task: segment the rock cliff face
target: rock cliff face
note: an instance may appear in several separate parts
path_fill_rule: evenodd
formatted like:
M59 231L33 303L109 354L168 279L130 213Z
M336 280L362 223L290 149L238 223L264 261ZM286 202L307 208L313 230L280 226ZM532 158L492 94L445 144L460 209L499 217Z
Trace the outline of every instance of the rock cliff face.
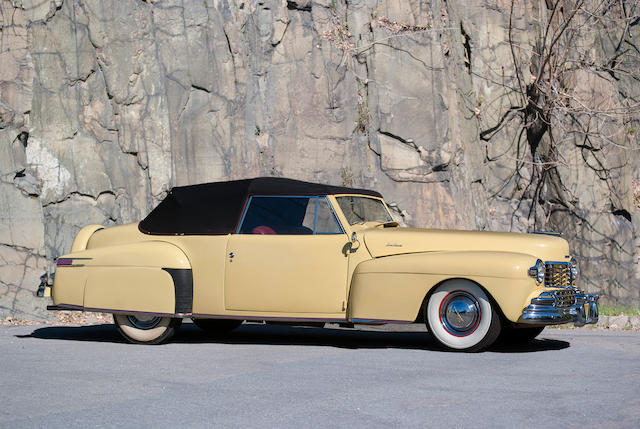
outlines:
M580 259L585 289L603 294L607 302L640 305L637 195L632 194L640 175L636 127L639 90L633 76L584 72L579 68L563 81L574 96L566 104L587 105L594 120L625 133L608 132L605 146L595 148L562 124L585 112L566 109L544 124L536 140L529 107L521 89L535 81L546 22L555 19L544 0L512 4L505 0L264 0L141 1L137 0L16 0L0 4L0 314L28 318L47 317L32 295L52 258L68 251L78 228L90 223L109 225L142 219L172 186L264 175L374 188L382 192L404 224L423 227L525 231L561 229ZM572 41L597 60L617 54L616 42L638 40L638 21L620 19L614 28L584 30ZM609 100L608 114L598 115L601 100ZM611 111L626 108L623 122ZM550 146L562 155L549 162ZM630 70L639 65L626 57Z

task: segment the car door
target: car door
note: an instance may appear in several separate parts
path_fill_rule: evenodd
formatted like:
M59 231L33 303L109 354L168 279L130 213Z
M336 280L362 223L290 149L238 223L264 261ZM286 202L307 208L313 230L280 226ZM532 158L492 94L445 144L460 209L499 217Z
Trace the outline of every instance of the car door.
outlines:
M225 276L225 305L228 310L241 310L259 312L345 314L348 261L345 250L348 239L325 197L309 196L251 196L238 231L230 237L228 243Z

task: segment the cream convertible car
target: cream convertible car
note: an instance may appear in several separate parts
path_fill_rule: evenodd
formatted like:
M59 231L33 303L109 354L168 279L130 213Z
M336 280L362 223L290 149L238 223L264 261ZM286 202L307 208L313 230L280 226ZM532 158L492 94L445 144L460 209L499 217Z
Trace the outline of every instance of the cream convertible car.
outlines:
M142 222L107 228L97 225L86 226L77 234L70 253L57 259L52 309L112 312L119 332L133 343L159 343L169 339L186 316L206 331L223 332L236 328L244 321L275 321L296 324L331 322L349 324L426 323L429 332L446 348L476 352L489 346L500 336L517 340L530 340L540 333L545 325L572 322L579 325L598 321L597 295L588 295L576 289L577 266L564 239L547 235L398 228L379 192L323 185L278 178L260 178L176 187Z

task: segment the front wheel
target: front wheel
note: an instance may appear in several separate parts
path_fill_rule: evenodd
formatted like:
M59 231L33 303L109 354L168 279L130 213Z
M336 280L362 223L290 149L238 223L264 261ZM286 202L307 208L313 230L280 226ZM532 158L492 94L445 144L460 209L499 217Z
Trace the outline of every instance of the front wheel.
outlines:
M473 352L482 350L494 343L500 333L501 327L499 316L485 292L476 284L467 280L457 279L448 281L438 287L430 297L425 308L425 317L429 331L436 339L440 343L447 348L460 351Z
M137 314L128 315L122 314L113 314L114 322L120 334L128 341L132 343L143 344L159 344L168 340L172 337L180 326L182 322L181 318L160 317L151 315Z

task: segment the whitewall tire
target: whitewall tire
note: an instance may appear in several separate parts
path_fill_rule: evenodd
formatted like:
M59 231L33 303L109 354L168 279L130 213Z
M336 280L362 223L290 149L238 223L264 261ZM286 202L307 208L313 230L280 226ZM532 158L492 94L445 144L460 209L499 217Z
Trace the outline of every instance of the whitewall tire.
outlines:
M441 284L431 295L425 309L425 317L428 329L438 342L449 349L472 352L484 349L491 345L497 338L500 333L500 319L490 300L484 291L476 284L468 280L460 279L454 279Z
M113 316L115 325L122 336L128 341L132 343L145 344L159 344L171 338L182 323L182 319L178 318L162 317L140 314L127 315L123 314L114 314Z

